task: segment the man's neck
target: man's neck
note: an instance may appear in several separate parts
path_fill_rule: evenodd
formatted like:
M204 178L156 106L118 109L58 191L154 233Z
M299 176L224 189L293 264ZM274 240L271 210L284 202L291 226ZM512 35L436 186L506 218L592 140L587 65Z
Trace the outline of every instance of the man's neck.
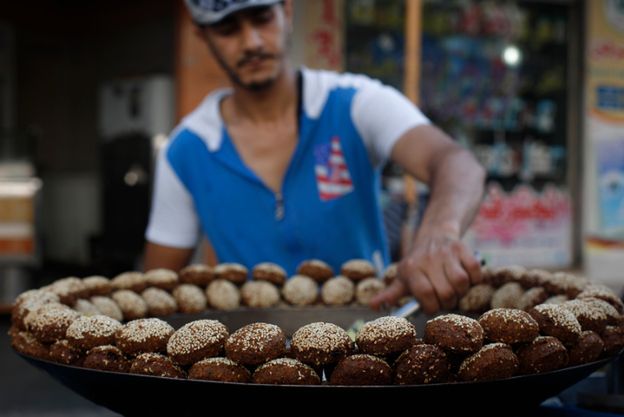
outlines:
M223 114L227 122L233 123L242 122L260 123L267 122L276 122L286 114L290 114L297 102L297 87L296 72L289 65L276 80L269 86L265 89L258 91L254 91L237 86L234 87L233 93L227 101L223 103Z

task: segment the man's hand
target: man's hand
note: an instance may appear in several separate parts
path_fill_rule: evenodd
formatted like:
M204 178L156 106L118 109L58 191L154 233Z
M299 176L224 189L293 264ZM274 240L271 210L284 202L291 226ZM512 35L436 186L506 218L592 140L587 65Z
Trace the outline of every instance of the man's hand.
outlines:
M414 245L414 249L399 263L397 276L390 286L374 298L371 302L371 306L376 309L383 304L394 305L402 297L410 293L419 301L425 313L432 314L441 309L452 309L456 306L458 301L468 290L472 286L481 282L480 263L460 239L446 235L424 235L418 234Z

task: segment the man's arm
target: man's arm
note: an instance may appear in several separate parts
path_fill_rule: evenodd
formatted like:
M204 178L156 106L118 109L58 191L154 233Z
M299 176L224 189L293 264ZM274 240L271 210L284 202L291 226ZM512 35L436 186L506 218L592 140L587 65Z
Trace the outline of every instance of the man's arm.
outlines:
M413 245L408 254L399 264L399 277L390 287L373 299L372 305L377 308L383 303L393 304L401 297L410 292L420 301L424 311L430 314L442 308L451 309L472 284L480 282L480 266L469 248L461 242L461 237L473 220L483 195L485 172L469 151L465 150L439 129L431 125L420 125L404 133L395 144L391 152L392 159L403 167L409 173L430 186L430 199L421 224L415 235Z
M163 268L169 269L177 272L188 264L193 254L193 249L178 248L160 245L155 243L147 242L145 246L144 261L144 271L149 271L150 269Z
M145 271L156 268L165 268L177 271L186 266L190 260L199 237L199 219L190 193L179 177L168 155L171 144L175 141L175 137L168 145L160 150L157 162L149 223L145 234L146 240L144 251L143 267ZM184 160L179 159L189 152L177 149L178 166L184 165Z

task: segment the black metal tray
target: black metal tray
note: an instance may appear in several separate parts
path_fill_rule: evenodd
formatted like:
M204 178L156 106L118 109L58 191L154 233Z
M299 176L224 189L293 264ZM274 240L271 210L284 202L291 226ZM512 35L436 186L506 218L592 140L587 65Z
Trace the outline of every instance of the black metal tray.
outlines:
M125 416L193 416L210 415L225 405L225 410L236 415L264 411L294 414L356 413L366 413L374 409L390 410L394 409L437 410L430 415L443 415L447 413L458 415L522 415L536 407L546 399L556 395L610 362L614 357L604 359L590 363L540 374L520 376L497 381L403 386L399 385L354 387L322 385L318 386L264 385L176 379L101 371L60 364L27 356L20 355L31 364L43 370L69 388L86 398Z

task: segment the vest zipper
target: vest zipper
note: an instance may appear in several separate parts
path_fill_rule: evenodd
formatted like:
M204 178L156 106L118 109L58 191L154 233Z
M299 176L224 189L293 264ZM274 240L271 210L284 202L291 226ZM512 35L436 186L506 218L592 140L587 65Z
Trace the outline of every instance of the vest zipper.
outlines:
M282 193L277 192L279 193L275 193L275 219L279 221L280 221L284 218L285 212L284 202Z

